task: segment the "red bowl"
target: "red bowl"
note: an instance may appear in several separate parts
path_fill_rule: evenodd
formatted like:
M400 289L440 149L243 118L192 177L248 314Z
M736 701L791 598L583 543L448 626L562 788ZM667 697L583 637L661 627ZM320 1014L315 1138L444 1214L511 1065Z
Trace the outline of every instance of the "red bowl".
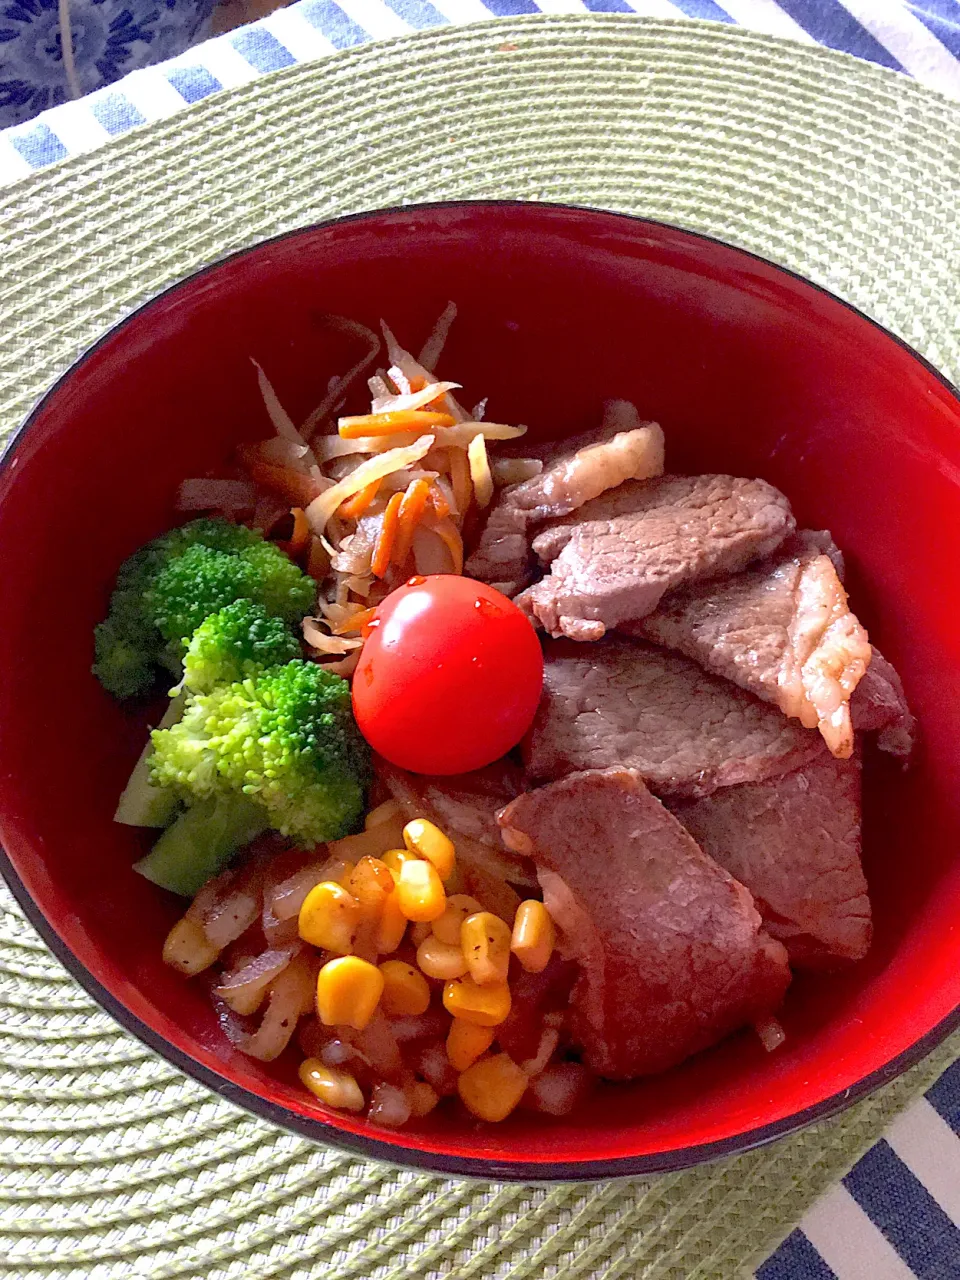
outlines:
M960 400L933 368L863 315L802 279L739 250L681 230L615 215L536 205L470 204L406 209L335 222L262 244L194 276L139 310L83 357L40 403L6 454L0 474L0 552L6 570L0 608L0 837L6 850L3 871L25 910L61 960L101 1004L162 1055L230 1099L309 1137L398 1163L454 1173L529 1180L596 1178L674 1169L756 1145L839 1110L916 1062L960 1022L960 634L956 626L960 560L949 531L960 526ZM141 834L111 823L114 803L143 742L145 717L116 706L90 675L93 624L103 615L115 568L136 546L175 523L172 502L178 480L222 464L236 442L269 432L248 357L261 361L295 419L303 418L353 353L322 326L320 312L339 312L374 326L382 315L412 345L420 341L449 297L461 308L442 367L463 381L469 399L489 395L492 419L529 422L540 435L570 434L596 421L602 399L625 396L664 425L670 470L719 470L766 478L787 492L803 525L830 528L847 555L852 597L872 636L900 671L923 732L922 754L908 775L871 758L865 801L865 864L875 908L876 940L868 959L839 976L797 976L783 1011L787 1043L771 1056L746 1032L659 1078L602 1089L577 1117L557 1122L520 1114L501 1126L482 1127L446 1113L394 1134L322 1109L298 1087L294 1059L269 1068L230 1050L201 992L161 964L162 937L183 907L129 869L142 850Z

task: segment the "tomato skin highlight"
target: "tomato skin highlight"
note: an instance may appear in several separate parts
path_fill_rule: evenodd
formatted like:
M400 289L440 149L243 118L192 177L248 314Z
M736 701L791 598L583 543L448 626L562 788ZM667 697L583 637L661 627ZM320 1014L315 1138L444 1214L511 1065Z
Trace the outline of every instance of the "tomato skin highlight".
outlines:
M353 709L359 729L376 752L395 765L416 773L449 775L467 772L496 761L520 741L532 722L542 691L543 661L539 640L531 623L510 599L485 584L453 574L413 578L382 601L370 626L353 681Z

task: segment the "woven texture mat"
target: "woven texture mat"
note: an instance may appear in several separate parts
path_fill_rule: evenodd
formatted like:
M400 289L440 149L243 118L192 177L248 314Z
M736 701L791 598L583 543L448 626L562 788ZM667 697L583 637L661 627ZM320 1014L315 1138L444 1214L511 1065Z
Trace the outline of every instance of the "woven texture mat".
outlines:
M525 18L431 33L347 53L207 100L193 109L21 183L0 198L0 436L15 427L38 396L84 347L151 293L224 253L313 220L402 202L470 197L512 197L574 202L639 213L705 231L763 254L828 286L899 333L954 379L960 378L960 108L902 78L851 59L711 24L613 17ZM246 1115L178 1073L103 1015L49 954L4 890L0 894L0 1280L267 1280L377 1280L402 1277L728 1280L764 1257L819 1192L843 1173L902 1105L960 1054L960 1034L902 1080L833 1121L725 1164L646 1181L548 1189L455 1182L391 1169L325 1150Z

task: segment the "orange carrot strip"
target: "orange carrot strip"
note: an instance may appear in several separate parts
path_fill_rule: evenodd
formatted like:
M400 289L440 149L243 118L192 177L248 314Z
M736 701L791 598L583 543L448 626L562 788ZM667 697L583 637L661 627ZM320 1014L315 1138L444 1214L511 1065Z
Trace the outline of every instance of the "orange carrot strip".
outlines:
M454 448L448 451L450 473L455 503L461 520L465 517L470 503L472 489L467 456L465 450Z
M438 519L444 518L450 515L450 506L442 492L437 485L431 483L430 488L429 500Z
M310 535L310 527L304 511L301 507L292 507L290 513L293 518L293 528L290 539L284 540L278 540L276 545L288 555L291 559L295 559L306 549Z
M371 607L353 614L349 619L330 627L332 634L339 636L349 632L360 631L371 622L376 613L376 607Z
M399 492L393 494L388 503L372 558L371 571L376 577L383 578L389 566L396 537L399 513L403 495Z
M428 384L426 379L421 375L415 375L413 378L409 379L410 391L411 393L415 393L424 389Z
M308 475L290 468L263 461L245 446L240 445L238 452L251 479L260 486L285 498L297 506L305 508L322 492L322 486Z
M432 527L444 542L451 555L454 566L454 573L461 574L463 569L464 555L463 541L460 534L452 520L448 518L436 522Z
M429 428L448 427L455 425L455 419L449 414L425 410L399 410L383 413L339 418L338 431L341 438L350 439L371 436L381 436L403 431L418 431Z
M430 482L422 478L411 482L403 495L398 514L398 528L393 557L396 563L402 567L410 552L415 530L424 512L430 490Z
M376 480L367 485L341 504L336 513L338 517L346 519L356 519L370 507L380 488L381 480Z

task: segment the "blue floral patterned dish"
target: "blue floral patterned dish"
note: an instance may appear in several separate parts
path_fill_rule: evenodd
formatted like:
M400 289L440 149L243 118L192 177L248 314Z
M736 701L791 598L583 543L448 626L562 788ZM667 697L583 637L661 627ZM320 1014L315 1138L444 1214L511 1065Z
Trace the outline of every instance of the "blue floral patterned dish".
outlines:
M82 92L88 93L137 69L178 55L202 35L217 0L68 0L77 78ZM0 128L19 123L71 98L64 64L57 0L0 0Z

